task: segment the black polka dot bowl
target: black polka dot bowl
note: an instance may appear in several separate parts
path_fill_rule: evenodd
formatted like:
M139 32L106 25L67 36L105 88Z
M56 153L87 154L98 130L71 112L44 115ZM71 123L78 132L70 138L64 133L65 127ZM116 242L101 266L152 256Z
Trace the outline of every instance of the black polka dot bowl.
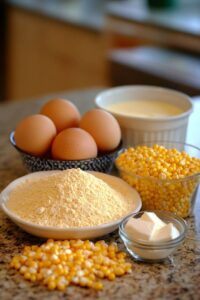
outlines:
M10 142L20 154L23 162L25 166L29 172L45 171L54 170L62 170L74 168L79 168L83 170L89 170L107 173L111 172L115 160L122 148L122 142L118 147L118 148L111 152L105 154L99 155L95 158L79 160L53 160L52 158L44 157L38 157L27 153L19 149L16 145L14 137L14 131L12 131L10 135Z

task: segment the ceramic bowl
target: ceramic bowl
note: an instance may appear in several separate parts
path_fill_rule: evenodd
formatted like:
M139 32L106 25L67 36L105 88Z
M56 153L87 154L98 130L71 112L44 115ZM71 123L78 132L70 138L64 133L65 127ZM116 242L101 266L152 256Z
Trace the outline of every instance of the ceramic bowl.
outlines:
M122 148L122 142L114 151L100 155L95 158L79 160L55 160L51 158L45 157L38 157L27 153L19 149L16 145L14 137L14 130L10 135L10 141L11 143L19 153L26 168L31 172L43 171L58 170L62 170L74 168L79 168L86 171L87 170L97 171L107 173L111 171L115 160L119 152Z
M185 142L189 116L191 114L193 107L189 96L183 93L171 89L153 86L134 85L132 86L125 86L112 88L99 93L96 97L95 102L98 108L104 109L113 114L113 115L118 121L121 127L124 146L129 146L136 145L143 142L149 141L160 140L164 141L173 140L181 142ZM133 102L138 100L157 101L163 103L172 104L181 109L181 114L170 116L155 116L153 117L149 115L140 116L124 113L122 109L120 112L114 112L109 106L116 103L121 103L129 101Z
M27 184L32 180L41 178L60 171L48 171L44 172L37 172L26 175L17 179L12 182L1 192L0 197L0 206L6 215L15 223L21 228L25 231L31 234L41 237L45 238L64 239L85 239L96 238L107 234L115 230L121 222L123 218L108 223L95 226L81 227L73 227L69 228L38 225L24 220L10 210L7 205L7 201L9 201L9 194L19 185L27 182ZM117 177L102 173L98 172L90 171L91 174L102 180L108 184L117 191L126 190L127 197L129 197L133 202L133 208L130 214L134 212L139 212L142 205L140 197L138 193L125 182L121 179Z

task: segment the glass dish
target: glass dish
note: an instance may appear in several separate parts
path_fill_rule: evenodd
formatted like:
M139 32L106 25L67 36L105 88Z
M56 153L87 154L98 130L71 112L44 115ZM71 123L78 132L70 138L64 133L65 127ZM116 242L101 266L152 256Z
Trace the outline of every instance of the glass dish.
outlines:
M126 224L130 218L140 218L145 211L141 211L138 213L134 213L125 218L122 222L119 227L119 234L126 247L127 250L134 259L138 261L151 262L159 262L164 260L174 253L179 246L181 245L185 238L187 230L187 225L185 221L181 218L174 214L166 212L158 211L153 211L160 219L166 223L171 223L177 228L180 233L178 237L169 241L163 242L156 242L140 240L131 238L126 234L125 227Z
M120 177L128 183L137 190L141 197L143 205L143 210L156 210L169 211L176 214L181 217L187 217L191 212L194 206L196 195L197 190L200 178L200 173L193 174L193 175L178 179L160 179L146 176L140 176L130 172L124 168L119 167L116 162L115 164L119 172ZM145 145L151 147L155 144L161 145L169 149L171 148L175 148L180 151L184 151L193 157L200 158L200 149L194 146L188 144L176 142L159 142L155 141L146 143L139 145Z

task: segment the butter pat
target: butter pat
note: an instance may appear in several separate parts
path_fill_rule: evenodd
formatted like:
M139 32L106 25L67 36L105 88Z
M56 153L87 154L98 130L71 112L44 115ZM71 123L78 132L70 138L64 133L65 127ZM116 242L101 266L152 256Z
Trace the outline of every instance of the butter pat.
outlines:
M179 236L179 232L177 228L171 223L167 224L160 219L155 213L151 212L144 212L142 216L139 218L132 218L126 223L125 230L129 238L136 240L140 240L156 242L160 242L169 241L178 237Z
M169 223L159 229L155 231L153 235L151 235L150 240L153 241L158 241L162 242L165 241L169 241L169 240L177 238L179 236L179 232L175 226L171 223Z
M151 222L155 226L157 227L154 229L158 229L166 225L155 213L151 212L144 212L141 218L140 219L147 222Z
M129 237L134 239L149 240L149 237L153 234L154 228L154 224L150 222L144 221L141 218L139 219L132 218L126 223L125 230Z

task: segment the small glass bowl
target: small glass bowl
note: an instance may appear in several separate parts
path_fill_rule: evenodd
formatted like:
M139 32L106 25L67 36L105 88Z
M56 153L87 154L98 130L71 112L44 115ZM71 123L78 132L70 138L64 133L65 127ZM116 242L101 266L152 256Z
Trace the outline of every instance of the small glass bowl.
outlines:
M167 224L171 223L177 228L180 233L178 237L169 241L160 242L158 241L155 242L151 241L147 241L136 239L132 237L128 236L125 230L125 226L129 219L134 217L135 218L140 218L145 211L140 211L139 213L135 213L130 215L123 220L119 227L119 234L126 247L127 250L133 258L137 261L150 262L150 263L155 262L160 262L166 259L175 252L177 248L181 245L184 240L186 236L187 228L187 223L180 217L174 214L166 212L160 211L153 211L161 220Z
M193 209L195 202L197 190L199 184L200 178L200 173L196 173L192 175L177 179L163 179L155 178L148 176L140 176L130 171L124 167L121 167L115 160L115 165L119 172L119 176L137 190L141 197L143 205L143 210L156 210L169 211L175 213L179 216L184 218L190 215ZM179 151L184 151L192 157L200 158L200 148L184 143L167 141L161 142L155 141L153 142L148 142L140 144L146 146L151 147L155 144L161 145L168 149L176 148Z

